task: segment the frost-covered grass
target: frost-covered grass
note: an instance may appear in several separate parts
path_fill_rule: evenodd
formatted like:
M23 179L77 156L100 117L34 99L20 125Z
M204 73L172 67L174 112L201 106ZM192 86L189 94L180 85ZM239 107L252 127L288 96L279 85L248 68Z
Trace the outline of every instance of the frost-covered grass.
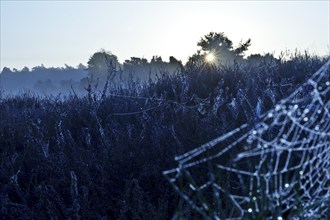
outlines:
M91 91L83 97L70 96L65 98L53 97L44 98L29 94L22 94L13 98L0 94L0 213L2 219L66 219L70 218L99 219L106 217L110 219L168 219L180 214L188 219L199 218L179 197L162 175L162 171L176 166L173 157L198 146L247 122L252 125L258 122L258 116L272 107L278 101L289 94L321 66L326 60L306 55L297 55L286 61L264 59L226 66L188 66L175 75L160 74L159 80L142 85L132 84L124 88L119 86L112 88L104 97Z

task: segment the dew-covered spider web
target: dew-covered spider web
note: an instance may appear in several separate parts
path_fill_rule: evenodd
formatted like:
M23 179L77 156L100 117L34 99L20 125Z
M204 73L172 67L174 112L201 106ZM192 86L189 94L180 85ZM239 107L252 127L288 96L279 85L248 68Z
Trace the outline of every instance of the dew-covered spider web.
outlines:
M282 100L270 111L261 116L260 122L252 129L246 124L193 150L175 158L178 162L178 167L164 172L165 176L174 187L177 192L187 201L192 208L201 214L204 218L219 219L329 219L330 213L330 88L330 60L322 67L304 84L288 97Z

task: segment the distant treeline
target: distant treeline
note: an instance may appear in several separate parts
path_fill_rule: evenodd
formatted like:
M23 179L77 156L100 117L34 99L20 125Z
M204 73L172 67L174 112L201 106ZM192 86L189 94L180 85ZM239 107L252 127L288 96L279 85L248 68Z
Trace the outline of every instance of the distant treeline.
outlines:
M256 54L244 58L245 53L251 44L250 38L245 42L241 42L234 48L233 43L224 33L211 32L201 38L197 45L200 49L194 54L189 57L188 61L184 64L173 56L169 57L169 62L164 62L160 56L153 56L150 62L145 58L133 57L119 64L117 57L110 52L103 50L94 53L87 62L87 66L80 64L76 67L72 67L67 65L63 68L47 68L42 65L34 67L31 70L25 66L22 70L12 69L4 67L0 75L0 91L14 94L28 90L36 93L49 94L67 94L71 93L78 94L85 94L86 90L102 91L107 82L107 87L113 87L119 84L123 84L140 82L155 81L163 74L171 75L179 71L184 71L195 65L205 65L205 56L209 54L214 55L215 60L211 61L215 66L232 64L234 62L240 62L244 60L254 60L262 58L274 59L273 55L269 54L264 55Z
M12 70L6 67L4 67L0 75L0 90L11 94L15 94L26 91L34 92L40 94L51 94L55 95L60 93L65 94L73 93L80 94L85 94L89 84L93 85L95 87L97 83L98 88L94 88L95 90L99 89L101 90L105 80L108 66L104 59L109 56L112 61L115 60L116 70L112 83L117 83L131 81L140 81L155 80L162 71L166 71L168 73L173 73L178 70L181 64L174 57L170 57L170 62L164 62L161 57L157 56L153 57L149 63L147 59L142 58L132 57L121 64L117 61L117 57L109 52L101 51L102 52L97 52L90 58L88 67L80 64L76 67L65 65L65 67L49 68L44 67L43 65L34 67L30 69L26 67L20 70L14 69Z
M86 71L86 67L81 64L76 68L67 65L63 68L47 68L42 65L34 67L30 70L29 68L25 67L21 70L14 69L12 70L6 67L2 71L0 76L1 78L1 85L0 89L7 93L15 94L29 90L38 93L42 93L51 94L70 91L71 87L75 88L79 88L79 83L82 78L86 77L87 73Z

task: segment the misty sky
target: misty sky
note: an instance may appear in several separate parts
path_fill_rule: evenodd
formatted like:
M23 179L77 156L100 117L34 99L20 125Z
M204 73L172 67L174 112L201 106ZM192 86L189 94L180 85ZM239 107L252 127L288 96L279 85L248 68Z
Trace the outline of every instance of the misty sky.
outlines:
M116 54L121 62L133 56L144 57L150 60L153 55L161 55L165 61L171 55L184 61L198 49L196 43L201 37L211 31L223 32L237 45L240 40L252 39L252 45L248 53L280 52L286 49L308 50L312 53L323 55L329 54L330 46L329 40L330 24L329 12L330 8L329 1L233 1L208 2L188 1L97 1L1 1L1 59L0 68L7 67L20 69L25 66L31 67L43 64L47 67L68 65L76 66L80 63L85 64L91 55L102 48Z

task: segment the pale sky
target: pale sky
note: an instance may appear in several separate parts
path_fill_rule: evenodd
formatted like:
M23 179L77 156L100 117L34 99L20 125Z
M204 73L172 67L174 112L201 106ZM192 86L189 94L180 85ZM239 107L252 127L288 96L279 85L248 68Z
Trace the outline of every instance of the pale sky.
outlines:
M118 56L120 63L133 56L146 58L150 60L153 55L160 55L166 61L171 55L185 62L189 56L196 52L199 39L210 31L223 32L237 45L240 40L252 39L252 45L247 54L256 53L274 52L278 54L286 49L293 50L297 49L303 51L307 49L312 53L323 56L329 54L330 49L329 34L330 30L329 1L188 1L5 1L1 0L1 58L0 68L7 67L20 69L26 66L30 68L42 64L48 67L59 67L65 64L76 66L80 63L86 64L92 54L102 48Z

